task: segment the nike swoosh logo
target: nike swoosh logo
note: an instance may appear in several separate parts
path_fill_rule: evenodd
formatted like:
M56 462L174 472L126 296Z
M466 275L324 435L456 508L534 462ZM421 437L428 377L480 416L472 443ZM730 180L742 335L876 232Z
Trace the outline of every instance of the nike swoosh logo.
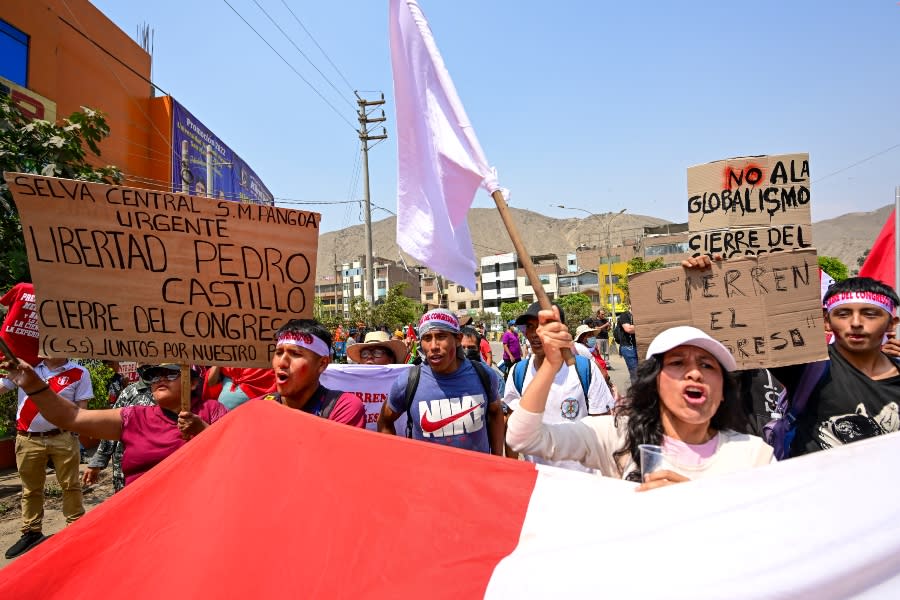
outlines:
M467 409L459 413L433 422L429 420L427 414L423 414L421 418L421 426L423 431L427 433L432 433L446 426L480 407L480 403Z

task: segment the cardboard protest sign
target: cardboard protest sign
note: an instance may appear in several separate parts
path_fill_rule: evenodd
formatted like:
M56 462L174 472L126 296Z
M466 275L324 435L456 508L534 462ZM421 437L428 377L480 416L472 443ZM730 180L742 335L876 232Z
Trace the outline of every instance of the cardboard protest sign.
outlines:
M640 357L654 337L667 328L680 325L691 325L705 331L731 350L740 369L782 366L826 359L827 355L816 252L812 250L799 250L717 262L709 269L701 270L676 267L629 276L629 287Z
M74 356L104 359L269 367L275 332L287 319L312 316L319 214L163 192L7 172L6 179L18 207L36 296L41 350L48 356Z
M762 254L794 249L806 249L812 247L812 225L807 223L755 228L740 228L705 230L689 234L688 245L694 257L701 254L714 255L718 254L725 258L736 256L756 256Z
M690 246L695 254L754 255L794 248L812 248L810 201L810 182L808 153L734 158L691 167L687 171Z

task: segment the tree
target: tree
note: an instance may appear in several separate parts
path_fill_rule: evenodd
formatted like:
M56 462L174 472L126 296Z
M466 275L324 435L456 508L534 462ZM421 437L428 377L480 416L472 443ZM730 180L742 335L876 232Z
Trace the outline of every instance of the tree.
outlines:
M322 324L330 331L337 327L339 320L335 307L326 307L319 296L314 298L313 317Z
M363 296L354 296L349 303L350 322L355 324L361 322L368 325L371 324L371 320L372 310L369 304L364 298Z
M29 121L7 95L0 98L0 293L21 281L30 281L30 275L19 216L7 184L2 178L2 172L21 172L104 183L120 183L122 173L114 166L98 167L89 163L87 159L100 156L99 144L110 132L104 116L101 112L84 107L57 124L42 120Z
M515 319L526 311L529 305L529 303L522 301L509 303L505 302L500 305L500 315L503 323L503 327L506 328L508 322Z
M390 288L384 301L376 306L374 310L374 320L376 324L384 324L392 327L416 322L423 311L421 305L403 294L408 285L407 283L401 283Z
M849 270L847 266L835 257L825 256L818 256L818 265L822 270L833 278L836 282L846 280L849 276Z
M568 327L574 333L575 328L592 314L592 306L590 298L585 293L574 293L562 296L558 299L557 304L564 310Z
M660 269L665 267L665 263L662 258L658 258L651 261L645 261L643 257L637 256L628 261L626 268L626 278L620 279L617 285L623 292L623 297L627 305L631 304L628 280L627 276L634 274Z
M861 268L864 264L869 255L871 248L865 251L861 256L857 258L857 266Z

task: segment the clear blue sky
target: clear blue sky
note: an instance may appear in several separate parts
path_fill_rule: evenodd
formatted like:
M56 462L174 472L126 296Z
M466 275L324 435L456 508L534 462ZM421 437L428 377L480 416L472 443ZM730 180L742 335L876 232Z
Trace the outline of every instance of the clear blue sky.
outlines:
M489 161L498 168L501 184L512 190L512 205L559 217L579 215L549 206L562 203L600 213L627 207L629 212L687 221L686 168L692 165L740 155L809 152L812 177L813 221L853 211L869 211L893 202L895 185L900 185L900 78L896 75L900 47L900 6L894 1L851 2L798 0L650 2L479 0L419 0ZM256 0L335 86L336 92L262 13L253 0L228 0L337 110L337 114L221 0L124 2L117 0L91 1L132 37L138 24L147 21L155 30L154 78L249 163L278 198L341 202L362 198L353 89L385 92L389 139L370 152L372 202L396 211L396 149L386 0L286 1L351 86L337 73L279 0ZM323 214L322 230L328 231L363 222L358 204L313 207ZM494 206L488 195L480 191L474 206ZM896 145L893 149L854 167L847 167ZM375 210L376 221L389 215Z

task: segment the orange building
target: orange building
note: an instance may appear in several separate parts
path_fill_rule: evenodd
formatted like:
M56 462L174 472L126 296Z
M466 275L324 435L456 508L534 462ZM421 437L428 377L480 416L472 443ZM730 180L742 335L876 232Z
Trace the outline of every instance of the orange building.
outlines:
M219 192L228 198L273 203L272 195L245 163L170 96L154 97L154 87L150 82L151 56L87 0L1 0L0 5L0 92L13 95L23 112L51 120L54 107L57 119L64 118L85 106L105 112L111 135L101 144L102 157L96 163L116 165L126 175L125 185L171 190L173 179L181 183L181 138L190 143L191 180L205 177L205 144L213 143L215 163L233 165L215 168ZM201 185L190 188L191 193L200 193Z

